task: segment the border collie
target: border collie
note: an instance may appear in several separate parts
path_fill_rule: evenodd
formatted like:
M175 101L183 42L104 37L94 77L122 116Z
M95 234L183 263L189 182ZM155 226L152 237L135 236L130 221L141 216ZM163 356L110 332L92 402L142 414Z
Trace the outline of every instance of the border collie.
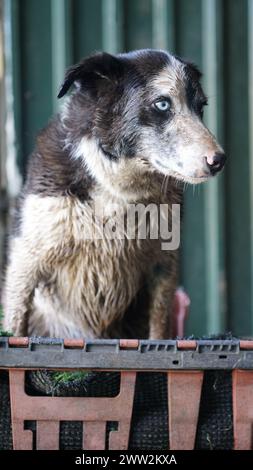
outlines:
M139 336L154 339L165 339L171 336L171 315L172 301L178 281L178 249L168 250L161 249L162 236L150 237L152 221L147 222L147 236L139 238L129 237L87 237L91 229L102 223L102 227L114 220L115 204L120 208L124 218L130 204L153 205L168 209L170 230L173 204L182 204L182 187L184 182L196 184L212 178L224 167L225 153L202 121L204 107L208 102L200 83L201 74L194 65L161 50L140 50L116 55L101 53L86 58L68 70L58 97L63 97L74 84L73 91L66 99L61 110L38 135L35 149L29 161L26 181L20 199L16 228L11 238L4 291L4 327L16 335L29 335L102 338ZM94 216L95 206L101 209L101 218Z

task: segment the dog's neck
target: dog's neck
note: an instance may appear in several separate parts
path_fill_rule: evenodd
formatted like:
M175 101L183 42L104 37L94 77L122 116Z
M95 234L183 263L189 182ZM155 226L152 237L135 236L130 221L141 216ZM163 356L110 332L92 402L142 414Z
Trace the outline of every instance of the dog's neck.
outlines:
M95 198L98 194L100 199L104 197L105 202L110 200L119 204L136 203L140 202L147 203L172 202L173 196L178 190L178 183L171 178L166 178L162 175L151 170L142 157L111 159L105 155L94 137L80 137L63 125L61 121L54 119L41 133L37 141L37 146L29 167L26 189L29 192L52 196L71 194L76 196L83 201Z
M94 138L83 137L79 143L73 147L69 157L80 161L84 169L89 172L96 184L94 189L107 193L112 199L124 202L135 202L159 198L161 193L163 177L154 172L147 171L143 166L139 165L139 171L136 167L136 157L134 162L126 157L116 161L105 156L101 148Z

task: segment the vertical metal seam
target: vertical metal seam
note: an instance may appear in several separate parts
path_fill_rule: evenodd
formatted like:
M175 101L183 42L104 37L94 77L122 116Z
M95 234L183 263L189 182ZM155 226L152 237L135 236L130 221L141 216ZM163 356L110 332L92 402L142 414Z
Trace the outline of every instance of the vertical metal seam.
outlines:
M221 196L220 180L216 178L206 185L204 193L205 212L204 210L205 224L206 250L205 256L206 258L206 293L207 297L206 301L207 311L207 333L217 333L223 330L224 326L224 318L222 314L222 307L220 287L220 271L219 267L220 259L220 230L223 228L220 226L219 207ZM206 111L206 120L210 129L216 136L218 129L217 123L218 109L217 96L218 92L217 73L217 41L220 40L219 33L217 29L217 0L202 0L202 29L203 51L202 57L204 73L205 87L210 98L210 104Z
M5 79L6 101L6 119L5 123L6 143L6 165L7 191L10 197L16 197L20 190L22 180L20 171L22 156L21 152L22 148L21 135L21 114L20 91L20 63L18 51L19 49L18 43L19 27L19 3L15 0L5 0L4 5L4 41ZM18 160L20 163L20 168L18 165Z
M0 192L5 191L6 189L6 153L7 149L6 147L4 126L5 126L6 105L5 92L6 94L4 79L4 30L3 32L4 24L4 5L2 1L0 4ZM1 225L1 214L0 215L0 227ZM1 206L0 211L1 212Z
M252 88L253 80L253 0L248 0L248 89L249 111L249 168L250 190L250 233L251 241L250 245L251 275L251 329L250 334L253 333L253 271L253 86Z
M103 50L110 53L114 54L122 51L123 45L123 7L122 0L102 0L102 40Z
M175 7L174 0L152 0L152 45L154 48L165 49L169 49L169 51L174 52L175 50Z
M59 107L59 103L57 99L57 95L59 90L59 87L64 77L66 67L72 62L72 52L73 50L71 38L72 38L71 29L72 18L71 11L71 0L51 0L51 17L52 39L52 99L53 111L56 112Z
M165 0L152 0L152 47L160 49L167 49L168 47L172 48L172 44L168 45L168 37L169 15L171 12L171 8L172 2ZM170 35L173 37L174 41L174 35Z

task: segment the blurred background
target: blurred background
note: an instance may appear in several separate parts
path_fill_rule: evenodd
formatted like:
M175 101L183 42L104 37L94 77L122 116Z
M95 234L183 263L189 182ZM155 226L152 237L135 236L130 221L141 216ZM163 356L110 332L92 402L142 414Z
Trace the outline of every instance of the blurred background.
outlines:
M6 228L11 208L20 189L25 172L26 159L34 145L36 133L58 109L57 94L66 67L88 54L102 50L113 53L140 48L163 48L189 59L197 64L204 74L203 79L204 88L209 98L209 106L205 112L205 121L223 145L229 157L224 173L213 181L202 186L186 188L183 233L181 248L181 282L191 299L191 307L186 333L198 335L228 331L238 335L253 335L253 0L0 0L0 268L2 272L6 253Z

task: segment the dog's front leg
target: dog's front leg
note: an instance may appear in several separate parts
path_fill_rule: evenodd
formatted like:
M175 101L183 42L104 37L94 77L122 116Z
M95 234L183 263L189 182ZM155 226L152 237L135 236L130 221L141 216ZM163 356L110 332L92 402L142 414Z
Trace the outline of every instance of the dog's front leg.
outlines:
M27 335L27 326L29 310L35 288L38 282L39 274L39 267L38 252L32 252L31 246L28 246L22 238L17 238L12 241L12 246L10 252L10 260L7 269L3 297L3 302L4 318L3 325L5 330L12 333L16 336L22 336Z
M151 286L151 299L149 315L149 339L168 339L172 337L172 313L173 301L178 281L178 275L177 256L174 256L169 268L161 268L161 272L157 274L156 278L153 282L153 286Z

